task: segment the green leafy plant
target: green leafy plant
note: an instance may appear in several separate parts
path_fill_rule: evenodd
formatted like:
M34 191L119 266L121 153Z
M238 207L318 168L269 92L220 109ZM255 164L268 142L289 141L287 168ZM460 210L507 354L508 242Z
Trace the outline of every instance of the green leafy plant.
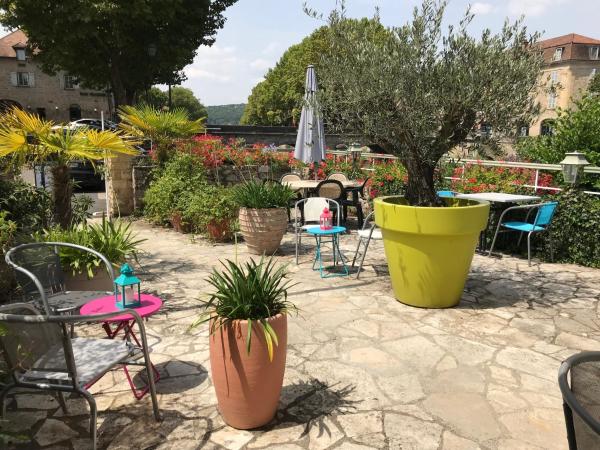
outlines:
M201 190L190 194L190 197L186 201L187 205L182 214L183 220L190 224L193 232L200 233L205 233L209 224L214 223L228 222L230 223L234 221L238 213L237 205L232 196L232 189L218 186L207 185Z
M0 209L6 212L9 219L16 223L19 232L30 233L41 229L50 226L53 212L52 207L52 200L48 192L43 189L37 188L29 184L22 181L9 181L0 179Z
M75 225L79 224L86 223L87 219L91 218L93 216L88 212L90 208L94 203L94 200L88 195L81 195L73 196L72 201L72 224Z
M288 299L288 290L291 286L290 282L286 279L287 271L285 266L276 267L273 258L265 261L262 257L259 263L252 259L241 266L229 260L223 264L223 271L214 270L206 281L215 289L203 306L206 310L191 326L192 328L209 321L211 334L236 320L248 320L248 330L246 338L246 350L250 353L253 324L257 324L264 334L270 360L273 358L273 345L278 345L278 339L275 332L268 322L268 318L281 314L287 314L298 309Z
M130 223L121 221L111 221L104 219L98 224L84 224L67 229L53 228L34 235L34 239L39 242L64 242L76 244L91 248L103 254L112 264L117 265L123 263L129 258L133 258L137 261L139 245L146 239L137 239L132 230ZM103 264L95 255L70 248L59 248L62 268L68 268L75 274L86 273L89 278L93 278L95 269Z
M235 187L233 191L233 197L239 207L258 209L279 208L286 207L294 196L294 192L290 187L277 183L256 181L252 180Z

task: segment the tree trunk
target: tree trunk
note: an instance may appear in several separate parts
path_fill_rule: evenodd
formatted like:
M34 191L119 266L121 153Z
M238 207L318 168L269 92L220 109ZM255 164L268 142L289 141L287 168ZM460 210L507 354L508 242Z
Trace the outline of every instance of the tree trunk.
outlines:
M71 225L72 217L72 207L71 203L72 197L72 183L70 177L70 171L68 165L58 164L51 169L53 179L52 183L55 220L60 226L62 228L67 228Z
M409 204L413 206L443 206L443 202L439 198L436 193L434 181L435 169L435 165L425 164L417 158L412 158L408 157L403 161L408 173L408 180L407 189L405 197Z

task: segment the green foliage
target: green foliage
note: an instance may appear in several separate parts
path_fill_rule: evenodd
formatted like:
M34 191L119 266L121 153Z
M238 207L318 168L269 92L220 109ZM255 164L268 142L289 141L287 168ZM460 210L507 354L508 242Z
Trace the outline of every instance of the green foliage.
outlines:
M0 211L0 254L8 250L17 232L17 223L7 218L9 212L5 211Z
M596 73L592 79L591 79L588 87L588 91L592 93L600 94L600 73Z
M199 233L206 233L208 224L215 223L226 222L230 223L234 221L238 214L238 209L232 194L232 189L219 186L210 185L206 185L201 187L203 189L187 194L185 200L179 203L182 207L182 214L183 220L191 225L192 231Z
M74 195L72 199L72 224L75 225L87 223L87 219L91 218L92 216L88 211L93 204L94 204L94 200L88 195Z
M513 135L520 123L527 122L539 109L532 96L539 84L539 72L544 61L537 52L530 51L530 46L536 42L538 35L529 36L521 20L513 24L506 23L499 35L485 29L480 38L476 38L467 30L473 16L467 12L458 25L444 31L442 26L446 4L445 0L423 0L421 7L414 10L412 21L404 25L385 29L377 20L367 27L345 18L344 2L329 16L332 49L324 54L320 64L321 99L330 129L345 133L352 132L366 137L400 159L408 171L407 200L412 205L440 205L435 192L435 172L437 163L442 156L465 141L481 123L490 124L497 132L485 141L486 145L494 146L500 136Z
M263 259L258 263L252 259L241 266L229 260L223 266L224 270L220 272L215 268L207 281L215 290L203 306L207 311L198 318L191 326L194 327L211 320L211 334L226 325L230 324L235 320L248 320L248 333L246 337L247 352L250 353L253 327L255 323L263 332L271 361L273 356L273 344L278 346L278 337L266 319L281 314L285 314L297 308L287 298L290 283L286 278L287 271L285 266L276 267L273 258L266 261Z
M600 268L600 244L598 238L598 230L600 230L600 197L586 194L578 190L568 189L548 199L560 202L551 223L550 233L542 233L545 259L550 260L550 254L548 240L552 239L554 250L554 258L555 262L573 263L591 267Z
M287 207L290 201L295 195L293 190L287 186L278 183L270 182L262 182L258 180L251 180L234 187L233 192L233 198L239 207L258 209L278 208Z
M6 213L8 219L16 223L18 231L24 233L30 233L50 225L52 217L52 200L47 192L43 189L37 188L23 181L9 181L0 179L0 210Z
M129 258L133 258L137 261L139 245L146 239L137 239L131 228L131 223L119 221L111 221L104 219L98 224L84 224L66 229L54 228L48 229L34 235L34 239L39 242L64 242L76 244L91 248L103 254L112 264L117 265L123 263ZM86 273L89 278L94 277L94 270L102 265L101 260L92 254L75 249L63 247L59 249L61 262L64 268L70 268L74 274Z
M151 221L158 224L165 224L169 222L173 213L177 211L181 213L187 205L187 201L193 193L197 192L206 187L205 172L201 160L195 156L183 153L175 153L162 169L157 169L154 179L145 193L144 200L144 214Z
M183 109L188 115L191 120L195 120L207 117L207 110L195 96L191 89L180 86L173 86L171 90L171 109ZM153 87L141 97L141 104L151 105L154 109L161 110L168 107L168 91L161 91L158 87Z
M145 104L150 106L158 110L162 109L168 105L168 96L167 92L163 91L157 87L153 86L142 94L139 95L137 104L139 106Z
M246 104L229 104L227 105L221 105L207 106L206 108L208 116L207 120L207 124L228 125L239 125L245 110Z
M162 0L132 0L125 2L107 2L103 0L64 0L40 4L38 0L0 0L0 21L4 26L12 29L19 28L28 34L30 50L37 49L36 58L47 72L52 73L62 70L79 77L86 84L102 88L109 84L116 97L117 104L132 104L137 92L156 84L177 83L184 79L183 68L192 62L200 45L212 45L217 31L222 28L225 21L223 11L237 0L180 0L166 2ZM152 47L155 54L150 56Z
M265 80L258 83L253 89L241 119L241 124L258 125L294 125L299 118L302 106L306 69L308 65L318 63L319 58L329 47L327 27L321 27L304 39L301 43L291 46L283 55L274 68L270 69L265 76Z

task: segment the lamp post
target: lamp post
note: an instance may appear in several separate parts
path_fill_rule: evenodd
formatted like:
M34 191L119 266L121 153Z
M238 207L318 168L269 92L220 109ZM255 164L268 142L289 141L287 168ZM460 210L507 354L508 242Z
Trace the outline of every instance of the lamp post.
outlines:
M355 143L352 143L347 151L350 153L353 163L356 164L360 157L362 152L360 143L353 142Z
M576 152L570 152L565 154L565 158L560 162L562 169L564 180L565 182L575 186L579 179L584 167L590 164L585 157L584 153Z

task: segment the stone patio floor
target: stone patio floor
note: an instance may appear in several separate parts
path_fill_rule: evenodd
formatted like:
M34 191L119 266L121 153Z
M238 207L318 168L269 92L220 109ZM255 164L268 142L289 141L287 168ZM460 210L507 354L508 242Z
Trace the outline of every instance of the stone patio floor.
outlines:
M111 372L91 389L99 405L99 448L120 449L329 449L563 449L567 447L560 394L556 379L561 360L581 350L599 348L600 271L571 265L547 264L528 266L525 260L508 257L492 259L476 255L460 307L446 310L423 310L399 304L392 296L381 245L376 243L368 253L366 270L358 281L353 277L322 280L311 268L311 253L306 253L298 267L293 262L292 235L287 236L277 258L290 265L293 280L300 283L292 289L291 299L302 311L289 319L289 342L286 373L277 419L262 430L238 431L225 425L219 415L211 383L206 326L190 332L187 328L199 311L197 297L209 290L204 279L218 260L235 257L236 246L212 244L138 221L134 227L144 239L141 271L145 290L159 294L166 301L162 310L147 322L153 360L163 376L157 386L164 422L154 422L149 397L136 402L121 370ZM70 413L65 417L51 396L22 393L10 401L8 419L3 427L28 435L33 441L16 448L89 449L87 404L79 398L70 398ZM351 256L356 242L354 235L342 237L343 250ZM80 333L104 335L99 326L83 328ZM248 257L243 243L236 248L240 261Z

